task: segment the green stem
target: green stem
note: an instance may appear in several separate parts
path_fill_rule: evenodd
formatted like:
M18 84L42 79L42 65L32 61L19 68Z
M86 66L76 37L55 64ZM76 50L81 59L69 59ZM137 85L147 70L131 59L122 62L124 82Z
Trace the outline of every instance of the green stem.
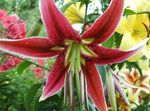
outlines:
M74 85L73 76L74 76L72 72L70 70L69 77L69 85L70 91L69 89L70 97L70 103L71 111L74 111L75 106L74 101Z
M147 26L147 25L143 23L143 24L145 27L147 31L147 37L149 37L150 35L150 12L146 11L143 12L135 13L137 14L147 14L148 16L149 22L149 26ZM148 44L148 43L147 42L147 44Z
M150 12L146 11L142 12L135 13L137 14L148 14L149 16Z
M29 60L21 58L18 59L20 59L31 63L36 66L46 70L49 71L50 71L48 68L44 67L33 62ZM17 58L18 58L18 57L17 56Z
M84 17L82 30L81 34L83 34L85 30L87 19L87 13L88 7L88 3L84 4L86 5L85 13L85 17Z
M29 60L22 58L18 56L14 56L15 55L7 54L15 57L16 57L22 60L29 62L34 65L41 68L46 70L49 71L51 71L49 69L39 65L40 64L37 64Z
M140 12L129 14L127 15L137 15L142 14L146 14L150 15L150 12L146 11L142 12Z

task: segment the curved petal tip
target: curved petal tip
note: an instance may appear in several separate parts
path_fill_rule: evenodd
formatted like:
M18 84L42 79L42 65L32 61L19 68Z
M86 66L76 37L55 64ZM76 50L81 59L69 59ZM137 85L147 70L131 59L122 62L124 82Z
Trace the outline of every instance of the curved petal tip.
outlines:
M40 100L39 98L39 102L46 100L48 97L48 96L41 95Z
M145 46L149 40L149 38L145 38L147 39L142 40L139 44L129 50L135 50L143 48L143 46Z

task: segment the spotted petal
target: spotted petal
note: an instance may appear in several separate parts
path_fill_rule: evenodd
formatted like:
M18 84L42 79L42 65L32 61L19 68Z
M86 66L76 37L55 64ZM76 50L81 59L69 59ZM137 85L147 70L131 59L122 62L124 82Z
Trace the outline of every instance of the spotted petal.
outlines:
M46 38L30 38L26 39L12 40L4 39L0 39L0 50L13 55L21 56L31 58L46 58L51 57L56 55L61 51L52 50L52 47L54 47L50 44L48 39Z
M45 25L49 39L53 44L58 45L62 45L64 44L64 40L67 39L75 40L76 41L80 40L80 37L79 36L74 30L68 21L63 14L59 11L55 5L54 0L40 0L40 8L42 19Z
M44 100L51 96L55 95L57 92L61 90L61 89L64 85L64 83L65 75L68 69L68 67L65 67L65 51L63 51L57 58L53 66L49 75L48 74L48 78L46 84L43 89L43 93L40 99L40 101Z
M85 58L86 58L90 61L100 64L107 64L118 63L122 62L126 60L135 54L136 54L136 52L140 50L140 49L144 47L148 40L149 39L144 39L146 40L141 41L141 43L140 43L135 47L129 50L124 51L117 49L113 49L102 47L103 46L93 45L89 46L90 50L91 50L99 57L91 57L85 56Z
M102 80L100 75L99 75L97 70L94 64L89 62L85 62L87 63L83 66L83 71L85 75L87 84L87 90L89 95L91 99L98 109L100 111L105 111L107 110L105 100L103 88Z
M82 35L82 38L85 39L90 38L94 38L94 41L92 43L98 44L104 42L106 40L112 35L116 28L120 20L123 10L123 4L124 0L112 0L111 4L110 5L103 15L96 20L96 21L90 29Z

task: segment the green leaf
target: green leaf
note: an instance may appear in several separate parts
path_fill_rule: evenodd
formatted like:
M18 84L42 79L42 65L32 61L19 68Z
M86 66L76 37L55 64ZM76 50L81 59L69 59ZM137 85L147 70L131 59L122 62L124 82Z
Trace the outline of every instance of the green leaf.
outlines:
M41 18L38 18L29 30L27 34L27 37L33 36L37 36L40 32L41 31L43 22L42 22Z
M39 111L40 101L39 103L39 98L37 98L34 103L33 111Z
M150 104L143 104L139 106L134 109L133 111L150 111Z
M118 34L120 33L115 32L115 44L116 48L119 48L122 40L122 35Z
M122 62L117 64L119 70L121 70L125 63L126 62Z
M97 65L97 68L102 78L103 84L104 86L106 82L106 74L107 74L106 70L106 66L101 66Z
M22 74L24 70L32 64L32 63L28 61L25 61L21 63L17 68L17 70L18 74Z
M113 37L110 37L107 41L102 44L102 46L109 48L112 48L114 44L115 39L115 35L115 34L111 36Z
M136 14L133 10L127 9L124 10L124 15L131 15Z
M87 15L88 23L92 23L101 15L98 13L92 13Z
M112 73L109 71L108 72L106 76L106 84L108 95L110 102L110 103L112 107L113 111L117 111L116 99L115 92L114 82Z
M73 0L75 1L71 1L62 6L60 10L64 13L69 7L70 6L73 4L76 4L74 3L79 2L79 0Z
M24 99L26 111L33 111L33 107L32 104L35 96L39 88L40 88L42 84L38 83L39 84L34 84L29 90L26 95Z

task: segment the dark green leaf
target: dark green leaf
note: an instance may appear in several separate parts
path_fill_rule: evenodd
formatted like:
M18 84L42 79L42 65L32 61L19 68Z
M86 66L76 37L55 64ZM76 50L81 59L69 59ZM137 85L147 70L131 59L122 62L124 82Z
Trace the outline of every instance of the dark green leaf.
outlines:
M122 63L118 63L118 67L120 71L121 70L125 63L126 62L120 62Z
M122 40L122 35L120 35L120 34L116 32L115 35L115 44L116 48L119 48Z
M35 96L38 90L41 86L43 84L38 83L38 84L33 85L29 90L26 95L24 99L25 103L26 110L29 111L33 111L33 107L32 104Z
M21 63L17 68L17 70L18 74L22 74L24 70L32 64L31 62L25 61Z
M103 84L104 85L105 85L106 79L106 74L107 74L106 70L106 66L101 66L97 65L97 68L102 78Z

